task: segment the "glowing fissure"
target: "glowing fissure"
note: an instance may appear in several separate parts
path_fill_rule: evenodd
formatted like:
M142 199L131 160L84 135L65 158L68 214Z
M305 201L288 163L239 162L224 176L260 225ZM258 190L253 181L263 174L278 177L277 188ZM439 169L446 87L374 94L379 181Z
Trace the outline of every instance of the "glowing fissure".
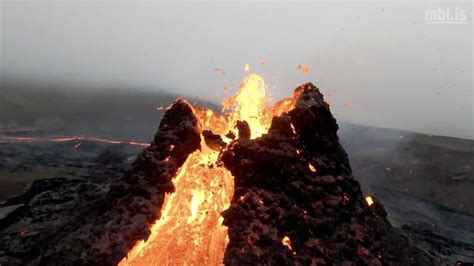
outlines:
M133 141L132 140L128 141L119 140L102 138L98 137L88 136L68 136L46 137L23 137L4 135L0 135L0 143L13 142L58 142L58 143L74 141L88 141L101 143L112 144L126 144L140 146L145 147L149 146L149 143L145 143ZM80 145L76 147L77 149Z
M201 136L201 149L191 154L183 165L174 179L176 192L166 196L161 217L151 228L151 234L146 241L139 241L122 261L119 265L217 265L222 264L225 250L228 240L226 227L222 225L221 213L229 207L233 194L233 178L230 172L218 164L219 151L208 148ZM194 112L200 123L202 130L210 130L214 133L222 136L225 142L229 143L231 139L224 136L230 131L236 136L235 122L244 120L248 122L251 132L251 138L256 138L267 132L273 112L269 111L265 104L265 84L263 78L255 74L250 74L241 85L236 95L223 101L223 107L224 115L217 114L210 110L194 107ZM287 111L290 104L280 105L277 112Z

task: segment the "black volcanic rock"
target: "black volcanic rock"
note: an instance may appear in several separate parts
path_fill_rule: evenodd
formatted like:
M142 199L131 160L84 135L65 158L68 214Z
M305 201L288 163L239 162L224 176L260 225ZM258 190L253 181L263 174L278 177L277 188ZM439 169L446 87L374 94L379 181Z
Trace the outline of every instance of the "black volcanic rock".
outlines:
M203 130L202 132L206 145L212 149L218 151L227 145L226 144L224 141L223 141L221 136L213 133L209 130Z
M249 140L251 136L251 131L249 126L247 122L245 121L237 121L236 124L235 128L237 128L238 132L238 138L244 140Z
M230 265L265 264L270 265L311 265L330 264L364 265L399 264L403 265L423 263L432 265L439 262L416 247L410 240L393 229L384 214L383 208L377 201L369 207L363 196L358 182L353 178L347 156L337 137L338 126L322 96L318 89L311 84L304 84L296 89L293 97L296 102L294 109L278 117L274 117L268 134L253 140L239 139L231 143L223 153L222 160L234 176L235 192L231 205L223 214L225 225L229 227L228 232L230 241L225 254L225 264Z

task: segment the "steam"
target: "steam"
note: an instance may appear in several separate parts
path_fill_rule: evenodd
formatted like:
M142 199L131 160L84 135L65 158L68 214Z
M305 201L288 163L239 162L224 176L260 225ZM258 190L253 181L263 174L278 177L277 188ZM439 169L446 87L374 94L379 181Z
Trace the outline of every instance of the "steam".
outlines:
M109 89L124 88L131 91L165 91L216 103L227 97L224 87L235 93L243 74L242 65L249 63L254 71L266 79L272 99L281 99L299 84L310 81L320 87L325 95L331 95L332 109L338 120L374 126L405 129L418 132L467 138L473 138L472 120L472 59L465 53L472 50L471 21L464 25L430 25L424 23L426 9L433 8L431 3L297 3L176 3L144 2L138 3L86 2L3 1L0 80L29 81L35 91L42 84L60 90ZM468 2L453 3L459 10L472 10ZM58 120L47 120L53 125L58 124ZM2 98L6 84L1 85Z

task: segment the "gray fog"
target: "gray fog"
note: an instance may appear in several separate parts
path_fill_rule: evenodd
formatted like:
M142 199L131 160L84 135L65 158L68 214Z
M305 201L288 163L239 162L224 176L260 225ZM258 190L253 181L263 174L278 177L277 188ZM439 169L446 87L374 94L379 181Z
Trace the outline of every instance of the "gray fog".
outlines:
M338 120L367 125L408 130L429 134L450 136L473 139L473 105L472 2L337 2L293 3L287 2L253 3L169 3L148 1L132 2L98 1L1 1L1 47L0 68L1 80L26 80L31 83L60 83L75 84L74 88L105 89L111 90L116 87L155 91L173 92L216 102L237 90L238 84L245 75L244 65L249 64L252 72L259 74L266 80L272 101L287 97L298 84L310 81L317 85L331 102L331 109ZM439 8L459 12L464 11L467 17L461 23L427 23L426 11ZM308 73L297 69L298 64L309 68ZM228 87L230 92L225 92L223 87Z

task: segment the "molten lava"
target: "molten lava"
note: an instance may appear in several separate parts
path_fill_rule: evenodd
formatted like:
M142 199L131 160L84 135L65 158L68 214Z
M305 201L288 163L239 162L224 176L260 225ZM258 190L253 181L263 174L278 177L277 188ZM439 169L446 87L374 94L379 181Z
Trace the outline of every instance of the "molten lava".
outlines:
M240 86L240 91L234 96L224 100L223 103L223 112L230 112L230 120L227 124L228 130L233 131L233 127L237 121L246 121L249 125L251 132L251 137L255 138L267 132L270 125L267 115L267 109L265 103L265 83L262 77L255 74L250 74Z
M117 140L98 137L88 136L67 136L45 137L23 137L4 135L0 135L0 143L6 143L10 142L17 143L24 142L28 143L37 142L57 142L62 143L60 142L82 141L88 141L109 144L125 144L145 147L149 146L149 143L145 143L133 141L132 140L128 141ZM81 145L80 142L74 146L77 148Z
M226 245L227 230L222 224L221 212L227 208L232 196L233 184L231 175L225 168L212 166L217 160L218 152L203 146L202 150L191 154L174 179L174 183L177 191L167 197L163 206L161 218L152 226L150 235L147 241L141 241L129 252L128 257L121 262L122 265L167 265L171 264L214 265L221 263Z
M201 136L201 149L191 154L179 171L174 180L176 192L166 197L161 217L151 228L151 234L147 240L138 242L119 265L180 265L184 264L195 265L214 265L222 263L225 249L227 244L227 228L222 223L221 212L228 208L233 195L233 178L230 172L219 164L219 151L209 148ZM261 76L254 74L250 74L241 85L236 95L223 101L223 115L215 113L211 110L194 107L194 112L199 121L202 130L208 130L223 137L223 141L228 144L232 139L224 136L238 136L235 126L238 121L246 121L250 128L251 139L256 138L267 132L274 112L267 108L265 102L265 82ZM288 110L291 104L286 104L274 109L280 113Z

